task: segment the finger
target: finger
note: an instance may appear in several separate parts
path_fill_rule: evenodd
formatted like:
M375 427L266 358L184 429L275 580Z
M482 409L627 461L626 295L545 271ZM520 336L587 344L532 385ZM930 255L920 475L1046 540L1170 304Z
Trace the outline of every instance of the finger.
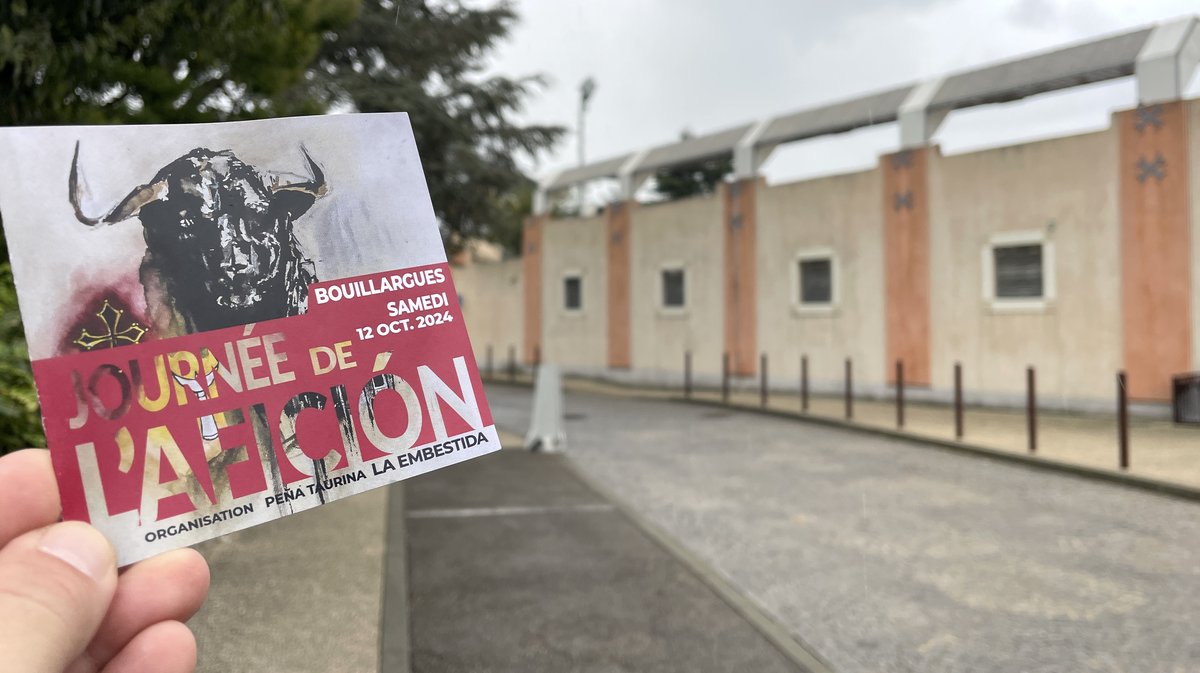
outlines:
M159 622L174 621L185 622L195 614L206 598L210 579L208 567L202 556L192 549L179 549L140 562L132 566L120 575L116 591L107 614L84 656L94 669L102 666L124 648L142 631Z
M167 621L155 624L139 633L102 669L102 673L144 673L149 670L158 673L193 673L196 665L196 646L195 639L188 627L178 621Z
M0 514L0 548L18 536L30 531L52 524L59 519L61 512L60 501L48 450L28 449L10 454L0 458Z
M59 673L82 652L98 628L116 588L117 576L114 550L102 535L89 525L79 522L64 522L21 535L0 550L0 650L3 654L5 669L33 673Z

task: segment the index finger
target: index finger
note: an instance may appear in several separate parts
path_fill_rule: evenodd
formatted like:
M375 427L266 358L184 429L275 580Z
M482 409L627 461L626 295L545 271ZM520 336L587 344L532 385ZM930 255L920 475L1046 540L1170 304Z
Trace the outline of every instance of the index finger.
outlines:
M41 449L27 449L0 457L0 548L24 533L56 522L61 517L61 504L49 452Z

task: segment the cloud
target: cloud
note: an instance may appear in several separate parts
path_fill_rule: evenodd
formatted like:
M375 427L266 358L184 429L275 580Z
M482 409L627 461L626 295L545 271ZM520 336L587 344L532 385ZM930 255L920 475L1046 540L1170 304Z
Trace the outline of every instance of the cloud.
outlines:
M1078 36L1099 34L1112 31L1114 25L1120 26L1122 22L1102 5L1095 2L1082 2L1078 0L1018 0L1009 10L1007 17L1014 26L1024 29Z
M553 83L524 113L525 120L576 126L579 82L592 75L599 84L587 120L587 156L594 160L675 140L683 128L701 134L777 114L903 84L1196 11L1192 0L1090 0L1017 0L1007 3L972 0L855 0L847 2L776 0L604 0L520 0L516 6L524 19L493 59L492 69L509 76L545 72ZM1019 133L1034 137L1068 128L1075 119L1090 129L1113 108L1131 106L1127 87L1080 94L1095 114L1079 115L1078 102L1041 100L1034 115L1014 106ZM846 167L845 154L866 162L895 142L895 133L856 134L819 143L820 151L804 152L804 165L780 174L805 175L816 166ZM954 114L947 126L946 145L965 148L1012 141L1014 125L1004 123L1005 116ZM573 135L535 169L541 172L573 165L576 149Z
M1051 0L1018 0L1007 13L1007 18L1015 25L1025 28L1041 28L1054 21L1058 13L1057 8Z

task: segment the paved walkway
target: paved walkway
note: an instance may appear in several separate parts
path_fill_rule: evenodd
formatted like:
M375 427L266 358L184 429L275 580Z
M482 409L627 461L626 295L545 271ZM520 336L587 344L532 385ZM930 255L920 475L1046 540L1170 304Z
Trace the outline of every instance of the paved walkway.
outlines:
M1200 489L1200 426L1177 425L1167 419L1134 417L1130 419L1130 474ZM1038 415L1038 457L1119 473L1116 415L1059 413L1042 410ZM964 414L964 443L1012 453L1028 454L1027 422L1024 410L967 407ZM953 410L948 406L907 402L905 412L905 431L917 437L954 440ZM853 405L854 423L892 430L896 429L896 412L894 401L855 399ZM565 384L569 390L628 394L663 399L682 397L681 389L642 389L583 379L569 379ZM845 401L839 396L811 396L809 412L812 416L845 420ZM802 408L798 394L772 391L767 402L770 409L797 414ZM732 404L755 408L760 407L760 395L755 391L735 391L730 395ZM722 399L718 390L695 391L695 398L715 402Z
M495 672L642 671L693 673L737 671L772 673L798 669L683 565L653 541L608 502L577 480L564 466L561 456L506 450L406 481L412 671L418 673Z
M1200 505L1136 490L975 457L928 450L902 441L733 411L617 396L573 392L567 395L569 454L590 476L628 502L729 578L844 673L967 671L978 672L1132 671L1174 673L1195 670L1200 657L1200 544ZM491 384L487 392L498 424L513 428L527 427L530 391Z
M380 619L388 489L381 488L196 545L212 567L212 583L208 601L190 623L198 639L198 673L369 673L377 671L380 652Z
M1130 425L1130 473L1200 488L1200 427L1176 425L1168 419L1132 418ZM1117 423L1115 415L1054 413L1041 410L1038 415L1037 457L1119 472ZM1013 453L1028 453L1027 419L1023 410L967 408L964 414L964 442ZM905 406L905 431L914 435L946 440L954 440L953 410L949 406L910 403ZM855 400L853 405L854 421L864 425L896 430L896 409L894 401ZM839 397L816 397L810 399L810 413L817 416L845 419L845 401ZM798 395L773 393L768 400L769 408L793 412L801 410ZM752 407L761 405L758 393L738 393L731 396L734 403ZM700 397L715 401L720 399L719 393L703 392Z

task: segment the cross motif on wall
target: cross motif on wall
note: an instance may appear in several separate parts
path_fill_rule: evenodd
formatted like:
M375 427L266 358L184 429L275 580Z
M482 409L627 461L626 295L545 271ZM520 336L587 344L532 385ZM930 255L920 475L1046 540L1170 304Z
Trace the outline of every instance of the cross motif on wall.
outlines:
M896 212L902 209L902 208L912 210L913 206L913 193L910 189L902 193L897 191L894 195L893 208Z
M912 150L904 150L895 154L891 158L892 168L901 169L912 167L913 162Z
M1149 177L1153 177L1160 182L1165 178L1165 172L1166 164L1165 159L1161 153L1156 153L1153 161L1147 161L1144 157L1139 159L1137 164L1138 172L1137 178L1139 182L1145 182Z
M611 244L614 246L620 245L623 239L623 231L617 231L612 234L611 239Z
M1162 119L1163 106L1160 104L1149 106L1139 106L1136 110L1136 115L1135 128L1141 135L1148 126L1153 126L1156 130L1161 128L1164 123Z
M527 253L532 254L536 252L536 244L532 243L530 243L527 248Z
M731 223L730 225L732 230L740 230L742 226L742 216L739 214L735 214L731 219Z

